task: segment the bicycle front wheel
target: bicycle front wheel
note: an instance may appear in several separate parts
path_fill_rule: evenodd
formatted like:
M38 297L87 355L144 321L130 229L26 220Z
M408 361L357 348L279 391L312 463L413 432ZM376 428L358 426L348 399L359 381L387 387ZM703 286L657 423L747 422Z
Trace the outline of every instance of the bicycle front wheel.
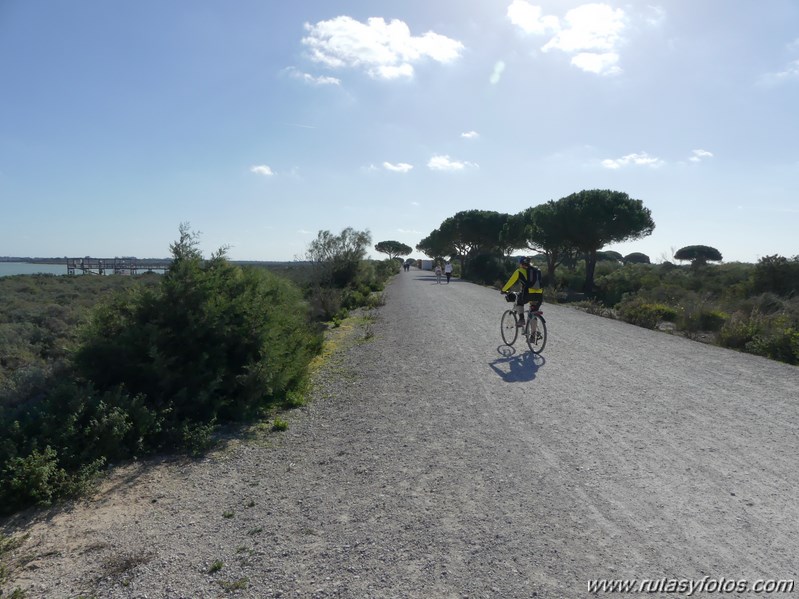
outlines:
M531 352L538 354L542 352L546 344L547 338L547 332L546 323L540 315L535 315L534 318L530 318L525 328L525 334L526 340ZM533 323L535 323L535 327L533 327ZM535 328L535 332L533 332L533 328Z
M516 312L513 310L508 310L503 313L501 320L501 333L504 343L509 346L513 345L517 339L518 333L518 329L516 325Z

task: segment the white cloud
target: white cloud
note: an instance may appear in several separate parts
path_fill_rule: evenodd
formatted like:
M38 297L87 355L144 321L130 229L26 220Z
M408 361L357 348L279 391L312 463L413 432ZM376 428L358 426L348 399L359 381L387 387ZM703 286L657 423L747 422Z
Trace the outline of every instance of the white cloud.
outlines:
M422 232L415 230L408 230L400 228L399 227L396 231L402 234L407 234L422 235Z
M259 165L250 167L250 172L261 175L266 176L273 176L274 174L270 166L265 165Z
M508 9L508 16L513 24L518 26L527 33L538 35L547 35L554 33L547 43L542 46L542 51L559 50L572 55L571 64L585 71L603 75L611 75L620 73L619 63L619 49L622 43L622 33L626 27L627 17L622 9L615 9L607 4L595 3L584 4L568 11L561 21L556 16L544 16L540 7L531 5L525 0L514 0Z
M315 85L341 85L341 80L337 78L328 76L314 76L310 74L302 72L293 67L286 68L286 70L292 78L298 79L308 84Z
M782 71L776 74L777 78L783 79L784 78L795 78L799 76L799 60L795 60L788 64L786 68Z
M392 164L388 162L384 162L383 167L387 170L394 172L402 173L406 173L413 169L413 165L405 163Z
M603 54L583 52L576 55L571 59L570 63L584 71L602 75L618 74L622 71L617 65L620 56L615 52L601 53Z
M711 152L701 149L696 149L692 151L692 156L688 159L693 162L699 162L705 158L710 158L714 156Z
M310 50L310 59L331 68L362 68L374 79L394 79L414 76L413 64L428 58L443 64L452 62L459 58L464 47L462 43L431 31L419 36L412 36L408 25L400 20L394 19L388 23L382 18L372 17L364 24L347 16L340 16L333 19L312 24L304 24L309 35L301 40Z
M772 84L772 85L799 78L799 60L795 60L790 63L780 72L766 74L763 78L763 82L767 84Z
M526 33L541 35L551 32L557 32L560 28L559 18L553 16L543 16L541 7L532 5L525 0L514 0L507 10L507 15L511 23L518 26Z
M477 167L477 165L470 162L453 160L447 155L434 155L429 161L427 165L430 170L439 171L461 171L468 167Z
M662 166L666 163L658 158L649 156L645 151L641 153L637 153L629 154L617 159L606 159L601 162L602 166L606 168L615 170L629 165L638 166L647 166L655 168Z
M381 79L390 80L404 77L409 78L413 76L414 72L412 65L405 63L400 65L380 65L370 72L370 76Z
M470 139L476 139L480 136L478 132L472 130L467 132L461 133L461 138Z
M604 4L584 4L567 12L565 18L566 26L561 28L556 34L542 49L546 52L550 49L558 49L566 52L589 51L593 50L605 52L615 50L620 40L620 35L625 26L625 15L621 9L616 9Z

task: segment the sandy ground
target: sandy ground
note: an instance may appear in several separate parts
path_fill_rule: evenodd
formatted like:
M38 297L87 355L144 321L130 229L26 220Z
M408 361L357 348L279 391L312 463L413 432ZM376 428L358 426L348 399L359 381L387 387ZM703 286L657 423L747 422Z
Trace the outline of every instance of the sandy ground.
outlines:
M2 532L24 541L4 560L10 574L1 590L23 589L29 598L366 597L441 598L456 597L591 597L587 586L592 579L746 580L799 578L799 476L799 369L552 305L543 306L551 335L542 357L534 357L519 340L513 351L500 343L499 318L506 305L498 292L455 280L449 285L436 285L434 276L413 269L394 278L374 322L359 325L321 371L312 403L287 415L289 430L233 439L205 459L157 461L120 468L92 500L48 511L24 514L3 522ZM739 588L723 597L755 597ZM718 597L718 593L695 591L692 597Z

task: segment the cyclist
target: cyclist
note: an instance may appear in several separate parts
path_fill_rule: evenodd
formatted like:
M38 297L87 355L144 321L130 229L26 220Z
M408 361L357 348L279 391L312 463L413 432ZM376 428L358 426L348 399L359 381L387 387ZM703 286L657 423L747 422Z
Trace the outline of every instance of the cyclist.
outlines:
M517 270L513 273L508 281L502 289L501 293L505 294L515 285L519 286L521 290L517 293L516 308L518 315L516 326L523 327L525 323L524 310L524 306L527 302L531 302L534 311L539 309L543 300L543 291L541 281L541 271L532 265L529 256L520 258ZM535 326L535 319L532 324Z

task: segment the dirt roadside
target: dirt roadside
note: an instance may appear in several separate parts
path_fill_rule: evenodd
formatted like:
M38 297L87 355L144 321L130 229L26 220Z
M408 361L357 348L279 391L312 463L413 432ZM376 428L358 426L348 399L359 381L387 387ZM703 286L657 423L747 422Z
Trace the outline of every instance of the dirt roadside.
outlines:
M199 461L166 461L120 469L93 500L3 523L3 533L29 536L11 554L11 576L1 589L8 594L20 587L30 598L363 597L588 597L589 579L799 579L799 479L796 460L799 448L799 369L555 306L544 306L551 334L543 357L535 358L518 343L513 354L499 344L499 316L505 306L498 293L469 283L435 284L435 278L414 270L395 277L374 322L362 321L321 370L312 403L288 415L288 431L232 440L222 449Z

